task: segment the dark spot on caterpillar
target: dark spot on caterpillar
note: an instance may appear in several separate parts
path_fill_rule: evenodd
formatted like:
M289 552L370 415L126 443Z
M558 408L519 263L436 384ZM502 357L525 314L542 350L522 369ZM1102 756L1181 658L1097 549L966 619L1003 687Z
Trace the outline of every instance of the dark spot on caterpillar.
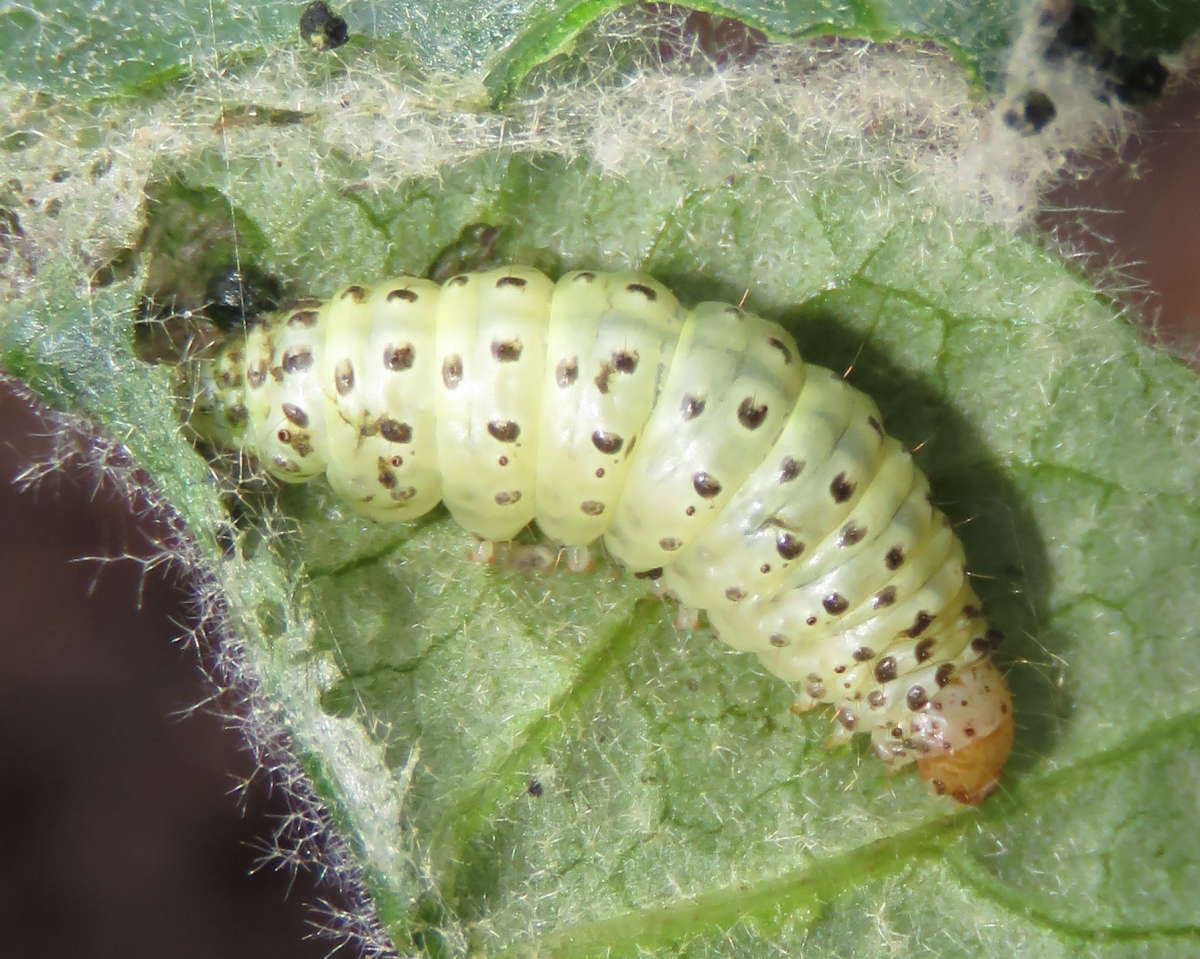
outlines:
M285 402L281 406L284 416L295 425L299 427L306 427L309 423L309 417L303 409L294 404Z
M763 563L759 568L761 574L767 574L771 571L771 567L769 563Z
M925 689L919 685L914 685L907 690L906 701L909 709L913 711L918 711L924 708L929 702Z
M685 421L691 420L702 413L706 404L706 400L689 394L685 394L681 404L681 410Z
M935 674L935 682L940 687L945 687L949 682L954 672L954 666L950 663L943 663L937 670Z
M418 301L419 297L415 291L404 288L397 288L392 290L388 293L386 298L388 302L398 300L402 300L409 303L414 303Z
M868 532L867 528L859 526L852 522L845 524L842 530L837 544L842 547L846 547L854 545L861 541Z
M357 285L351 285L344 290L341 295L342 299L350 298L356 303L362 303L366 299L367 291L364 287Z
M355 377L352 363L350 359L346 358L341 360L335 365L334 376L335 389L338 395L344 396L354 389Z
M313 356L311 351L306 348L290 348L283 353L281 364L282 368L285 373L291 374L308 370L313 365Z
M962 612L965 617L971 619L980 617L980 610L972 604L967 604L962 607Z
M885 565L890 570L896 570L904 562L904 551L902 546L897 545L892 547L885 556Z
M512 505L520 501L522 494L518 489L511 491L502 491L494 495L494 499L497 504L501 506Z
M972 649L980 655L984 655L997 648L1002 642L1005 636L1000 631L993 629L989 629L983 637L977 637L971 640Z
M910 637L914 638L922 633L932 622L935 617L922 609L917 614L912 626L911 626L903 632Z
M276 436L279 442L289 446L293 438L291 431L286 428L282 428L277 431Z
M849 606L848 599L835 592L828 595L822 600L822 604L826 611L832 615L837 615L843 613Z
M875 654L871 648L863 646L857 648L853 651L852 656L856 661L863 662L872 659Z
M409 486L391 489L389 496L392 500L398 502L405 502L414 497L417 492L416 488Z
M444 384L447 389L454 389L460 384L463 374L463 365L461 357L455 354L446 357L443 363L442 370L442 376Z
M595 471L596 478L603 478L605 475L605 469L602 467L598 467Z
M635 578L641 579L656 580L662 576L663 572L663 568L661 567L654 568L634 573Z
M578 363L576 357L571 357L558 362L555 373L557 385L561 388L565 388L571 385L576 381L578 374Z
M835 716L839 723L848 730L853 730L857 723L857 718L851 711L845 708L841 708L836 711Z
M914 648L914 655L916 662L920 663L925 661L930 658L936 639L932 637L927 637L917 643Z
M897 666L895 658L889 655L884 657L877 662L874 671L875 680L881 684L886 683L896 678L897 672Z
M574 278L575 282L581 280L590 284L595 278L595 273L588 271L581 271Z
M712 498L717 496L721 491L722 487L720 482L716 478L705 472L701 471L694 474L693 481L693 485L697 494L703 498Z
M246 406L240 403L230 406L226 411L226 420L230 425L237 426L245 422L248 417L248 411Z
M884 433L881 423L873 416L868 416L868 423L880 437L883 437Z
M769 636L769 644L775 647L780 648L789 645L789 640L781 634L776 633Z
M805 464L804 461L798 461L790 456L784 458L781 465L779 481L781 484L794 480L804 468Z
M657 299L657 292L652 288L642 284L636 283L629 283L626 288L627 292L638 293L644 296L648 301L652 302Z
M602 394L607 394L609 389L609 379L614 371L613 368L608 362L602 364L598 373L594 380L594 383L598 391Z
M388 345L384 348L383 357L384 367L392 371L402 371L413 367L415 348L410 342L401 346ZM458 369L458 374L461 378L461 360ZM444 379L446 374L446 368L444 365L443 370Z
M695 515L696 510L694 506L690 505L685 508L685 515L690 516L688 517Z
M397 483L396 477L389 465L387 459L380 457L377 462L378 468L378 482L384 488L389 490L394 489Z
M782 530L776 537L776 550L783 559L788 560L794 559L802 553L805 547L803 543L791 533Z
M830 485L830 492L835 502L840 503L846 502L853 494L856 488L856 484L848 480L845 473L839 473L832 481Z
M616 434L597 430L592 435L592 441L597 450L603 453L610 454L614 454L620 450L624 442L622 437Z
M583 513L590 516L597 516L603 513L605 508L604 503L593 500L587 500L582 502L580 508Z
M536 780L529 780L526 789L527 793L531 796L535 798L541 797L543 794L543 788L540 782Z
M527 286L527 280L516 276L509 275L498 278L495 284L496 288L502 288L507 286L511 286L518 289L522 289Z
M498 441L508 443L514 442L520 434L520 425L513 421L503 421L495 420L489 422L487 426L488 433Z
M822 677L818 674L814 673L810 673L806 679L805 689L809 696L820 701L825 695L825 690Z
M613 365L617 371L626 374L632 374L637 368L639 358L639 354L635 351L618 351L613 354L612 359Z
M670 552L678 550L682 546L682 542L678 539L673 537L664 537L659 540L659 545L662 550Z
M790 364L792 360L791 350L779 339L773 336L768 339L768 344L782 353L785 363Z
M507 456L501 455L497 461L499 466L504 467L509 464L509 460Z
M400 468L403 464L403 458L398 455L394 455L389 459L390 465L396 468Z
M737 587L730 587L725 590L724 594L727 599L732 602L737 602L744 598L745 594L743 590Z
M768 409L767 404L755 405L753 397L746 397L739 406L737 413L738 419L742 426L750 430L757 429L765 419Z
M868 704L873 708L879 708L886 704L886 696L883 691L878 689L870 692L867 697Z
M872 603L872 607L877 609L891 605L895 601L896 595L896 588L893 586L888 586L873 596Z
M523 345L519 339L507 341L494 341L491 345L491 351L494 358L499 362L514 362L520 359L523 351Z
M379 423L379 432L389 442L406 443L411 441L413 432L411 427L408 423L400 422L390 418L380 418Z
M818 620L816 616L808 616L805 621L807 626L815 626Z
M470 279L468 275L460 274L450 278L446 281L445 286L462 286L468 284Z
M306 328L311 327L316 324L318 316L317 310L302 310L292 314L287 321L289 326L293 327Z
M839 675L844 674L847 668L845 664L840 664L835 666L833 670L835 674ZM846 688L849 688L849 684L844 684Z

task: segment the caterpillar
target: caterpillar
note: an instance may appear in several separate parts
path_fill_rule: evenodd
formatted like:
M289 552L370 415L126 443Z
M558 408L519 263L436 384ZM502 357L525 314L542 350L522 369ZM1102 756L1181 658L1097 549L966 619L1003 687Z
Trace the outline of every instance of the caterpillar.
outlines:
M866 731L879 758L893 768L914 762L935 791L975 805L995 789L1013 741L1012 698L990 655L1000 635L988 628L965 571L964 550L945 516L932 504L929 482L900 443L886 434L875 403L828 369L806 363L785 328L732 305L708 302L686 309L669 289L644 273L577 270L554 282L533 267L512 266L435 281L405 275L371 286L349 285L325 301L305 300L250 325L189 363L190 428L208 443L255 454L270 474L288 484L324 477L348 506L380 522L415 520L443 502L454 519L486 546L510 540L531 522L577 557L599 541L619 563L706 614L713 631L732 647L754 652L767 670L797 685L801 708L832 705L835 743Z

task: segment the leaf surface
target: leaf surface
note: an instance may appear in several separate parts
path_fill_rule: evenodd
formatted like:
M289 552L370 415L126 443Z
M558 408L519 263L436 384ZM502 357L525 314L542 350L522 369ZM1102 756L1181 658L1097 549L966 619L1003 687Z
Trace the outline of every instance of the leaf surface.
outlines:
M93 142L122 127L104 110L65 117L81 135L65 183L85 183L51 219L22 208L29 239L66 235L27 264L35 276L0 316L0 363L61 409L96 419L127 448L194 533L246 661L342 831L397 947L431 954L728 956L905 954L1165 956L1188 953L1197 937L1200 854L1194 803L1200 776L1194 573L1200 560L1197 381L1188 369L1144 344L1111 305L1053 254L984 220L952 168L922 166L944 130L914 142L891 114L828 113L800 71L640 80L647 101L671 105L677 128L631 108L625 92L500 118L405 102L386 85L368 86L367 54L345 78L278 67L293 117L227 124L219 111L271 88L254 64L217 87L237 100L200 94L172 106L174 139L160 139L161 105L138 117L154 162L95 172ZM305 294L427 266L478 222L501 230L495 256L560 270L642 268L686 299L738 301L789 326L811 361L842 371L878 401L891 432L917 447L939 503L959 526L991 620L1009 635L1001 656L1015 693L1019 738L1004 790L976 812L930 797L909 773L889 779L860 745L825 751L828 717L793 714L791 690L706 634L676 631L670 610L603 560L594 574L537 576L471 564L465 535L441 511L412 526L381 527L350 516L321 484L245 501L234 517L206 462L182 437L171 369L141 362L132 343L138 297L150 278L173 277L181 290L218 261L189 248L229 249ZM150 227L136 271L87 288L95 263L77 252L108 221ZM108 178L153 170L156 205L118 207ZM856 75L873 93L909 59L880 52L883 73ZM853 65L819 53L820 74ZM66 144L52 110L38 121Z

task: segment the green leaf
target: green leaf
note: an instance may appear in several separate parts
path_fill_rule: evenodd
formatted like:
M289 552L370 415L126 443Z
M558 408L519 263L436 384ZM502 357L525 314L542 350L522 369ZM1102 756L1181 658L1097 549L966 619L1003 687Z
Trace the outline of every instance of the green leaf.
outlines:
M193 554L213 578L235 647L328 806L397 947L432 954L729 956L901 954L1168 956L1190 951L1200 931L1200 840L1194 830L1200 685L1193 592L1200 549L1197 379L1180 363L1147 347L1111 305L1052 253L1010 230L973 173L978 129L962 83L929 53L777 53L749 69L699 75L638 72L624 87L565 89L500 117L427 104L367 54L348 75L308 75L284 55L161 103L27 113L40 135L7 157L24 199L5 232L10 299L0 317L0 362L59 408L95 418L123 443L197 538ZM342 282L423 269L479 222L499 228L496 254L547 267L644 268L689 299L740 301L792 328L810 360L842 371L879 401L890 431L916 447L940 503L959 526L991 620L1005 630L1019 728L1005 789L977 812L928 795L909 773L890 779L861 745L823 750L829 717L791 713L792 691L705 633L680 634L668 608L604 561L592 575L535 575L470 563L467 538L441 511L412 526L382 527L350 516L321 483L264 498L246 488L234 516L209 466L181 435L172 370L138 359L133 328L142 291L194 297L226 254L280 276L292 292L327 293ZM1004 182L1022 139L993 130L990 185ZM295 114L229 112L266 92ZM141 261L117 255L142 234ZM152 180L155 204L129 202Z
M0 77L31 88L86 97L134 94L167 89L202 62L221 68L228 63L264 57L280 44L301 44L298 27L302 4L275 0L250 4L229 0L181 0L168 4L98 4L93 0L65 0L51 8L12 4L0 8ZM367 3L332 4L334 13L345 16L354 40L333 60L352 62L364 43L384 40L398 56L415 58L423 70L458 78L474 75L483 79L493 99L507 99L535 66L572 48L580 34L598 20L628 5L620 0L524 0L500 6L488 0L442 0L432 3L385 0ZM948 48L991 87L1002 83L1008 49L1028 22L1028 6L1018 0L799 0L783 4L752 0L733 0L727 3L697 2L688 6L717 16L734 18L776 40L826 35L876 40L929 39ZM1100 0L1092 5L1099 28L1096 43L1134 59L1178 49L1200 25L1200 11L1194 3L1130 4L1123 0ZM700 38L709 55L721 56L721 38Z

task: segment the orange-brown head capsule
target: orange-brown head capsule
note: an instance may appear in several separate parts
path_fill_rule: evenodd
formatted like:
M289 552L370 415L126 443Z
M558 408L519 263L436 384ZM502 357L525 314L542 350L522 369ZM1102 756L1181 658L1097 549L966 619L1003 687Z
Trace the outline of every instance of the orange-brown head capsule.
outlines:
M983 659L959 671L954 678L935 698L928 713L928 740L937 744L927 756L918 760L919 773L937 793L948 795L965 804L977 805L997 788L1000 774L1011 751L1014 735L1011 696L1006 681L991 661Z

